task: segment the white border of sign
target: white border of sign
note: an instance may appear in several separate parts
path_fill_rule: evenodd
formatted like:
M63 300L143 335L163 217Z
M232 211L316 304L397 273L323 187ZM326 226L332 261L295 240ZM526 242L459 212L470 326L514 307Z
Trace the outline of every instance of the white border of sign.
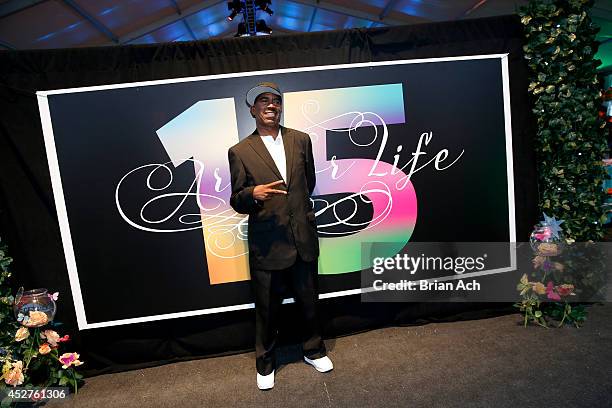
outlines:
M64 89L37 92L41 120L54 197L71 288L79 330L194 316L255 308L253 303L158 315L94 323L87 322L72 241L55 144L52 123L47 96L149 86L250 76L356 68L443 62L454 61L488 59L500 59L501 64L504 104L504 111L508 184L508 218L511 243L516 241L513 159L508 60L508 54L492 54L487 55L463 56L438 58L373 62L306 67L258 71L172 79ZM445 279L455 279L506 272L516 270L516 252L511 250L511 266L492 270L487 270ZM356 289L319 294L320 299L360 294L371 289L368 288ZM292 303L294 299L285 299L282 303Z

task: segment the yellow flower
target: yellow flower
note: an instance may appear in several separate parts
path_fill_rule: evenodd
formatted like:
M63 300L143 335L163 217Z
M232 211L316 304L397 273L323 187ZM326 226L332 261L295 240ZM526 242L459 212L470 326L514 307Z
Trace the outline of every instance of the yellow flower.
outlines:
M10 361L8 360L6 360L2 368L2 377L0 378L4 378L5 376L10 370L12 366Z
M48 318L47 316L44 312L38 311L30 311L29 314L29 318L28 320L25 324L25 326L30 327L37 327L42 326L48 322Z
M544 295L546 292L546 288L543 283L539 282L537 282L533 284L533 291L538 294L540 295Z
M15 335L15 340L18 342L22 341L29 337L29 329L25 327L20 327L17 331Z
M41 355L45 355L49 353L51 350L51 348L48 343L43 343L39 348L39 352Z
M547 256L553 256L558 254L558 248L556 244L552 243L542 243L538 245L538 251L540 255Z
M46 330L41 333L40 334L41 339L45 339L45 337L48 343L49 343L51 347L57 347L57 344L60 338L59 334L56 332L52 330Z
M5 376L5 383L14 387L20 385L24 382L24 376L22 372L23 366L23 361L19 361L15 363L12 363L12 367L9 372Z
M524 25L528 25L532 18L531 16L525 16L521 18L521 23Z

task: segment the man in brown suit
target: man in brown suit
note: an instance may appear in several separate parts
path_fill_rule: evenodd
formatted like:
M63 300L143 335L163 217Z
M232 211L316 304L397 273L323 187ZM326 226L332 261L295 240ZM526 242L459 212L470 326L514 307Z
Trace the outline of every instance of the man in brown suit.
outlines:
M302 345L305 362L326 373L334 368L327 355L320 333L316 309L317 293L317 261L319 253L318 238L315 217L310 200L316 181L311 141L309 136L302 132L280 126L282 107L282 96L277 84L266 82L257 85L247 93L246 101L256 124L256 130L249 136L230 148L228 152L231 176L232 192L230 203L236 212L249 215L248 230L250 272L255 296L256 324L256 352L257 384L260 389L271 389L274 384L275 357L274 350L277 337L279 313L285 286L290 287L305 320L306 338Z

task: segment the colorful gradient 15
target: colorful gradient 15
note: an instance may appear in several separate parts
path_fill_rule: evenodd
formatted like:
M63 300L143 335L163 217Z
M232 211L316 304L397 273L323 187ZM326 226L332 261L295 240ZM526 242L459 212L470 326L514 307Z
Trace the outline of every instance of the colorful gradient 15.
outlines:
M317 172L317 185L314 196L344 193L343 204L357 205L357 199L371 204L373 209L372 220L360 226L360 231L351 235L334 236L333 227L342 224L356 226L351 218L336 218L334 222L319 226L321 255L319 274L336 274L359 271L372 265L362 263L362 248L364 243L394 243L385 247L393 257L408 242L415 226L417 214L416 194L410 181L398 189L399 181L407 176L391 164L376 160L358 158L337 160L327 155L326 142L328 137L348 135L352 143L361 147L373 146L380 150L385 148L388 135L387 124L405 123L402 84L341 88L284 93L284 125L310 133ZM196 192L182 193L184 200L194 195L199 205L206 253L206 259L211 284L234 282L249 279L246 227L246 216L235 213L228 204L231 190L227 149L239 141L234 98L199 101L156 132L173 165L178 166L193 157ZM372 131L370 140L355 140L353 133L356 129L365 127ZM334 210L339 202L325 203L316 214Z

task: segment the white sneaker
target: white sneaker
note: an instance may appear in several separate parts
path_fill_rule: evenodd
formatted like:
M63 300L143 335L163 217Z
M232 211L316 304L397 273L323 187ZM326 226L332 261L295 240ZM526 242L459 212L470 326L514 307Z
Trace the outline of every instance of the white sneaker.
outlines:
M312 360L304 356L304 361L308 364L314 367L317 371L322 372L322 373L331 371L333 368L333 364L331 360L326 356L316 359Z
M257 373L257 385L260 390L265 390L272 389L274 386L274 370L269 374L264 376Z

